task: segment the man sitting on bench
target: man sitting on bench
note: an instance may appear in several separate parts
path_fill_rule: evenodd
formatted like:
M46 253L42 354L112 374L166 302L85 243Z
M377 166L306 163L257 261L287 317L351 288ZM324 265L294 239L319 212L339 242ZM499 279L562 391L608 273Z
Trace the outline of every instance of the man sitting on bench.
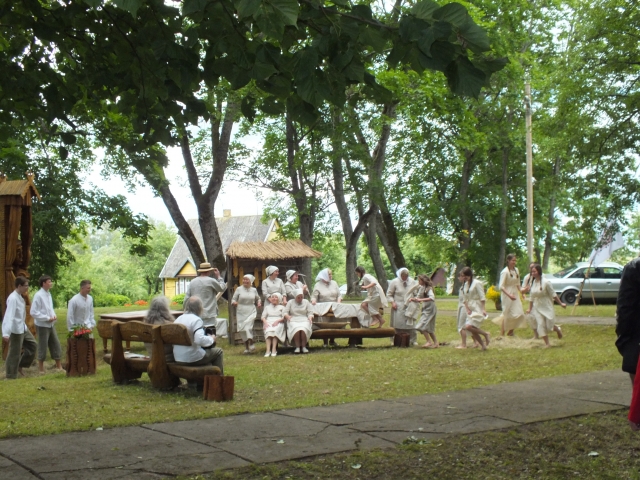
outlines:
M204 325L201 317L203 309L203 305L201 300L198 296L193 296L184 302L184 314L177 319L174 323L184 325L187 329L192 342L192 346L173 345L173 351L176 362L182 364L192 366L212 365L218 367L223 375L223 350L213 346L215 341L215 336L206 334L204 330Z

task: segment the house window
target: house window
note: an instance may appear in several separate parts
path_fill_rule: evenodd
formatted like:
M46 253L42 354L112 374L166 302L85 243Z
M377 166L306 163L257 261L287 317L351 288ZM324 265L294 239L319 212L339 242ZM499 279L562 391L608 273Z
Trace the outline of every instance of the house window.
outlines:
M184 278L178 278L176 282L176 295L182 294L186 293L188 287L191 281L191 278L186 278L182 277Z

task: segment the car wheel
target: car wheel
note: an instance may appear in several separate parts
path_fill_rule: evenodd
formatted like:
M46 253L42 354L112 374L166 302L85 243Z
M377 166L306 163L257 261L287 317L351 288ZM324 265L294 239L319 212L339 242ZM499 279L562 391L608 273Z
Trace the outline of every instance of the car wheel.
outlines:
M573 305L576 301L578 295L578 291L574 290L568 290L564 292L563 293L561 297L561 301L569 305Z

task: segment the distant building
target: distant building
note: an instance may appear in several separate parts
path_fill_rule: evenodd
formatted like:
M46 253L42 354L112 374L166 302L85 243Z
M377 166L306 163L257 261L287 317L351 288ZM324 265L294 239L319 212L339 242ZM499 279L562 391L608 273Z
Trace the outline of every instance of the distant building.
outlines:
M232 242L266 242L275 239L279 225L275 219L269 220L267 224L262 223L260 215L248 216L231 216L231 210L223 210L223 217L215 219L218 229L222 246L222 251L226 252ZM197 276L197 266L193 260L183 239L179 237L176 242L159 276L163 282L163 294L170 298L176 295L185 293L190 281ZM192 219L187 222L193 231L200 246L204 250L203 239L199 224L197 219Z

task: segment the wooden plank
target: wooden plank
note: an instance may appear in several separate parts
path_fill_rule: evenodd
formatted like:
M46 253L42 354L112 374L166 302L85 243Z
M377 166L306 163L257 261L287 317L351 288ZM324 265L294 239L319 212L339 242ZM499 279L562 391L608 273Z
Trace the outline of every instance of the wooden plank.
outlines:
M396 332L394 328L375 328L371 329L365 328L354 328L352 329L328 329L316 330L312 332L311 339L340 338L384 338L393 337Z
M120 323L119 328L122 339L126 341L136 341L148 343L152 343L152 331L153 325L144 323L139 321L132 321L124 323Z
M179 324L164 324L159 326L161 331L161 336L163 343L175 345L191 346L192 344L187 328L183 325Z
M100 320L116 320L124 322L132 321L137 320L142 322L147 315L148 310L141 310L139 311L135 311L112 313L104 314L100 315ZM174 317L174 319L182 315L185 312L181 311L171 310L171 313Z

